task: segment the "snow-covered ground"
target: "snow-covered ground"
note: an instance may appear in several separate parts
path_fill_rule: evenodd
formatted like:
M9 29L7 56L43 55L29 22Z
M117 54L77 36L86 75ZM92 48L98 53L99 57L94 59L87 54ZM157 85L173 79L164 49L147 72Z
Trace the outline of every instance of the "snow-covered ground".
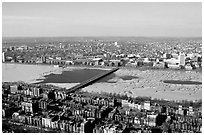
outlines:
M82 89L85 91L92 92L104 92L126 94L133 97L138 96L145 96L155 98L161 98L171 100L197 100L202 99L202 85L189 85L175 84L171 84L163 83L163 80L170 80L195 81L202 82L202 73L191 71L186 71L162 70L148 70L142 71L135 69L121 69L115 72L116 76L116 77L108 81L117 82L115 83L96 83L85 88ZM138 78L130 80L124 80L120 79L120 76L127 76L125 75L129 75L133 76L138 77Z
M60 69L54 68L53 66L41 65L32 65L18 64L2 63L2 81L13 82L19 81L23 81L27 83L32 83L36 82L36 79L42 79L44 75L46 75L57 71L60 72Z

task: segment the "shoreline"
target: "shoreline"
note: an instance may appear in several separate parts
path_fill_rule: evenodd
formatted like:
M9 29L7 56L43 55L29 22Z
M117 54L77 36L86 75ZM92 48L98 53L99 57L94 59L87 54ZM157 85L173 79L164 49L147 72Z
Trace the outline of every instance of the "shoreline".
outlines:
M179 69L163 68L146 67L145 66L143 67L137 67L125 66L121 66L117 68L124 69L137 70L144 71L148 70L157 71L168 71L183 72L197 72L202 74L202 68L200 68L192 70ZM96 66L80 65L69 65L66 67L82 68L95 69L108 70L116 67L112 66L114 67L110 66ZM3 62L6 64L13 64L28 65L34 65L49 66L54 66L54 64L50 64L36 63L26 63L10 62ZM64 67L60 67L58 68L62 68Z
M95 69L106 70L110 70L115 67L100 66L93 66L79 65L70 65L66 67L55 67L56 68L63 68L64 69L68 68L72 68L87 69ZM1 64L11 64L26 65L34 65L39 66L37 65L42 66L49 66L54 67L54 66L54 64L47 64L35 63L37 64L33 63L24 63L10 62L5 62Z

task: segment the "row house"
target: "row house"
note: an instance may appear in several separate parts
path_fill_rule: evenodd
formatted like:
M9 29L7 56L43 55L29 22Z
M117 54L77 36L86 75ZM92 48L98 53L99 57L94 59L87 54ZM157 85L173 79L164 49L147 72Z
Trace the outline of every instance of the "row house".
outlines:
M145 126L150 126L151 127L156 126L156 116L141 117L134 116L130 116L128 117L124 117L124 120L122 121L136 125L142 126L147 125Z
M32 102L32 98L29 96L24 96L23 99L24 102Z
M112 125L101 126L101 127L94 128L94 133L122 133L123 129L119 128L118 129L118 125L114 125L110 124Z
M14 86L10 86L10 93L12 94L16 94L18 91L18 86L16 85L12 85Z
M97 118L101 118L99 119L103 118L102 119L108 116L105 115L107 115L106 112L108 108L107 106L102 106L100 110L97 110L96 117Z
M46 59L46 63L51 64L64 65L66 64L66 60L62 60L54 59Z
M123 117L124 118L121 114L116 114L112 117L115 117L113 119L116 121L123 121Z
M144 109L144 107L144 105L140 104L135 104L134 102L130 102L127 100L122 100L122 107L127 107L133 109L141 110ZM149 110L150 106L149 108L150 105L148 104L146 105L145 103L145 108L146 107L145 109L147 109Z
M82 104L73 102L74 101L69 101L71 102L67 102L67 106L73 108L82 108Z
M61 99L62 100L66 99L66 93L63 91L55 91L54 94L55 94L55 98L56 100Z
M76 96L72 96L72 98L73 100L78 102L81 103L82 101L82 97Z
M40 109L45 110L47 109L48 104L48 100L44 99L40 99L38 102L39 105L38 105Z
M34 124L32 123L34 123L32 118L35 117L29 114L25 114L25 120L26 118L25 124L32 125Z
M25 123L26 119L25 120L25 115L19 115L18 114L17 121L21 123Z
M80 132L78 133L85 133L85 125L87 122L85 118L83 121L83 122L80 123Z
M140 125L140 118L136 117L134 119L134 124L139 125Z
M90 117L95 118L95 116L96 112L94 111L88 110L84 110L84 118L89 118Z
M152 106L150 102L151 101L145 101L142 103L136 103L132 101L126 100L122 100L122 107L128 107L132 109L136 109L140 110L144 109L145 110L151 111L155 106Z
M31 115L23 114L18 114L17 116L15 112L13 115L13 119L14 121L26 124L32 125L32 116Z
M150 101L145 101L144 104L144 110L150 111L151 109Z
M12 118L14 121L29 125L40 127L41 127L42 121L41 122L41 117L39 116L32 116L28 114L23 114L19 115L19 113L14 113L12 117Z
M66 131L72 133L77 133L78 132L79 133L81 128L79 124L73 121L69 121L66 125Z
M51 128L51 124L53 117L47 117L49 116L46 117L42 117L42 127L49 128Z
M51 121L51 127L50 128L54 129L58 129L58 121Z
M176 108L175 108L168 106L166 108L166 112L165 113L169 115L177 113L176 112ZM162 111L162 107L160 111L161 113Z
M126 121L127 123L128 119L127 121L128 117L123 114L120 114L122 113L118 110L115 109L113 110L108 114L108 118L112 120L121 121Z
M44 99L48 99L48 95L49 91L43 91L43 93L41 93L42 98Z
M43 93L43 90L41 88L33 87L28 88L30 89L25 90L21 90L21 93L25 95L31 96L38 97Z
M41 116L34 116L30 119L32 119L32 124L33 126L42 127L42 121Z
M157 115L147 115L147 119L148 121L147 125L152 127L156 126L156 119Z
M178 110L176 110L176 114L183 115L193 116L195 113L192 106L187 107L189 108L185 107L181 106L183 105L179 105L178 108Z
M41 94L42 92L43 94L43 90L41 88L37 88L36 87L32 88L32 96L39 97Z
M22 111L34 113L38 111L38 103L36 102L21 102Z
M64 111L60 111L56 114L59 116L59 121L60 119L65 113Z
M101 99L97 98L98 99L93 100L93 104L96 104L104 106L109 106L109 100L105 99Z
M89 97L82 97L81 100L82 98L81 102L83 103L92 104L94 102L92 101L93 99Z
M102 99L104 98L100 99L98 98L94 99L89 97L82 97L76 96L72 98L74 99L74 100L80 103L82 103L93 104L94 106L94 104L106 106L109 106L109 100L107 99Z
M19 122L19 112L14 112L12 115L12 120L17 122L18 120Z
M194 132L201 132L200 128L203 126L199 125L194 125L186 123L185 122L181 123L177 121L174 121L171 125L172 128L170 128L174 130L172 131L178 132L178 129L185 130L193 131Z
M75 123L70 121L68 121L68 123L66 125L66 131L70 132L71 133L75 132L74 131L74 127Z
M58 129L62 130L60 131L65 131L66 127L66 121L64 120L59 120L58 123Z
M69 109L71 110L73 116L79 115L83 115L84 113L84 109L73 108Z
M72 112L70 111L71 112L67 111L63 114L63 115L59 117L59 120L68 120L69 119L69 115L70 117Z
M100 126L96 126L93 131L93 133L104 133L104 131L102 127Z
M33 94L33 92L30 88L26 90L23 90L23 94L27 95L28 96L32 96Z
M86 109L91 110L99 110L99 106L91 105L87 105L83 107Z

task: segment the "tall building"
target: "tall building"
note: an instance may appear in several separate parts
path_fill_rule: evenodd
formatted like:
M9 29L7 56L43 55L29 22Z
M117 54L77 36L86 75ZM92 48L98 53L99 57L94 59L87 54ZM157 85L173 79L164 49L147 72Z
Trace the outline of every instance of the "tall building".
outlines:
M46 58L47 57L43 56L41 58L42 63L46 63Z
M10 92L13 94L17 93L18 89L18 86L16 85L12 85L14 86L10 86Z
M2 52L2 62L5 62L5 54L6 53Z
M184 66L185 64L185 54L184 53L180 53L179 56L179 65L180 65Z
M15 49L15 47L14 46L10 46L9 49L10 51L14 51Z
M150 110L151 109L150 102L151 101L145 101L144 104L144 109L146 110Z
M40 96L41 92L42 91L38 88L33 88L32 91L32 95L37 97Z

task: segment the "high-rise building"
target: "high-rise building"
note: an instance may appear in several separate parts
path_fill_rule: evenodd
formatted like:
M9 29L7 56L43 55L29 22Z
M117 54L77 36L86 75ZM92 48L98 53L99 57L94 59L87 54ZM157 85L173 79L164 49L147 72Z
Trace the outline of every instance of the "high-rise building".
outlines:
M39 96L40 95L40 91L39 88L33 88L32 91L32 95L35 96Z
M144 104L144 109L146 110L150 110L151 109L150 105L150 101L145 101Z
M10 86L10 92L13 94L17 93L18 89L18 86L16 85L12 86Z
M185 54L184 53L180 53L179 56L179 65L184 66L185 64Z
M5 54L6 53L2 52L2 62L5 62Z
M41 58L42 63L46 63L46 58L47 57L43 56Z
M14 51L15 49L15 47L14 46L10 46L9 49L10 51Z

